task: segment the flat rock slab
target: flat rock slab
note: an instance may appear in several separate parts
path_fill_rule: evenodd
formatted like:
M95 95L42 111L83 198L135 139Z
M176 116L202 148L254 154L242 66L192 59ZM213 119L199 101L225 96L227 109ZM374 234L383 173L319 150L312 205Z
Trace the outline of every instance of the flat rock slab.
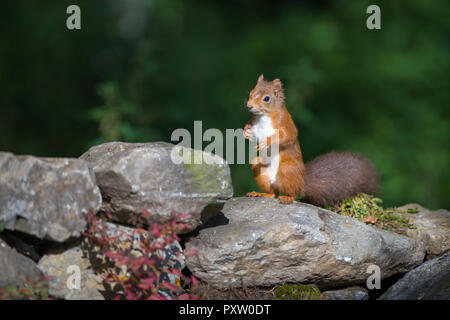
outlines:
M11 285L16 286L21 286L25 282L30 280L34 282L37 282L43 279L44 275L39 270L35 262L28 258L20 254L14 249L8 246L4 241L0 239L0 287L3 287Z
M428 261L408 273L385 292L378 300L450 300L450 255L446 255Z
M186 249L198 250L198 254L187 258L186 265L194 275L216 287L246 286L266 286L288 282L308 284L315 284L323 288L333 287L365 283L370 275L367 271L369 266L376 265L380 268L382 280L396 273L405 273L423 262L425 251L424 244L408 237L371 227L353 218L343 216L311 205L298 202L288 205L280 204L277 199L248 198L233 198L226 203L222 211L223 215L228 219L228 224L202 229L197 236L190 238L186 244Z
M86 227L85 217L89 210L96 211L101 207L101 195L95 181L94 173L87 162L79 159L61 158L41 158L30 156L16 156L11 153L0 152L0 226L12 230L18 230L39 237L62 242L72 237L79 237Z
M162 142L148 143L134 143L112 142L93 147L80 157L92 164L103 198L102 211L110 213L118 222L135 225L143 223L141 213L144 208L151 214L151 222L166 222L171 218L172 212L187 214L187 229L195 228L203 221L216 214L221 208L225 200L231 197L233 193L229 167L223 159L210 153L190 149L196 158L203 158L216 163L188 164L172 162L172 153L175 146L171 144Z
M432 211L422 207L417 204L409 204L398 208L403 211L407 211L409 209L418 209L418 213L405 213L401 216L406 216L410 223L415 225L417 229L406 229L405 231L406 235L417 240L421 241L425 244L427 252L427 258L433 258L450 253L450 212L443 209Z

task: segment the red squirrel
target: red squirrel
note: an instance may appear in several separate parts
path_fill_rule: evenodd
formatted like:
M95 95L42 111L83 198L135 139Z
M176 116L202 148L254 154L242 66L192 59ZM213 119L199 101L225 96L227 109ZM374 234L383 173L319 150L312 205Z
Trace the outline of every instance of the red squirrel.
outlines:
M370 161L357 154L346 152L331 152L318 157L305 165L303 161L300 145L297 137L298 131L286 107L284 92L280 79L265 81L262 74L258 79L256 86L250 93L247 105L248 109L253 115L251 119L244 127L244 137L252 141L256 140L260 156L252 160L252 169L254 177L258 186L263 192L249 192L246 196L255 197L266 197L275 198L279 196L279 202L287 204L292 203L297 196L310 203L320 206L332 205L344 199L354 196L359 193L376 194L379 187L379 179L376 170ZM275 145L279 151L269 156L266 152L274 148ZM261 156L263 149L265 156Z

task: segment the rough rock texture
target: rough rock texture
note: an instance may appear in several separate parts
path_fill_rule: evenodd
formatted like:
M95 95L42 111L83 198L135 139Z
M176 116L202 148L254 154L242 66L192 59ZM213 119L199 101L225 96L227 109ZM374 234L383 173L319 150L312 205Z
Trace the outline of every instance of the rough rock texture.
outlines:
M385 292L379 299L384 300L450 300L450 255L446 255L426 262L408 273Z
M24 280L29 280L37 282L42 279L44 275L42 274L35 263L30 259L18 253L13 249L8 246L5 242L0 239L0 287L2 287L10 285L14 285L18 286L22 285Z
M31 156L16 156L11 153L0 152L0 226L12 230L18 230L41 238L46 238L62 242L71 237L79 237L86 227L85 214L90 210L98 211L101 204L101 194L96 184L94 174L88 163L82 160L65 158L39 158Z
M397 273L405 273L423 262L425 251L424 244L408 237L372 227L352 218L339 215L335 213L303 203L296 202L290 205L283 205L276 199L248 198L233 198L226 203L222 211L223 215L229 220L228 224L202 229L198 236L191 238L186 245L186 249L196 249L198 254L187 258L186 265L193 274L210 284L219 287L239 286L243 283L248 286L265 286L287 282L300 283L313 283L323 288L364 283L370 274L366 273L369 266L375 264L381 268L381 277L385 278Z
M69 300L103 300L104 298L101 292L106 290L102 283L102 277L94 271L88 258L81 248L77 246L62 252L55 252L44 256L39 262L38 266L43 273L52 277L49 282L49 294L54 297ZM79 269L80 281L78 289L68 285L75 284L73 280L76 273L76 269L70 269L71 266Z
M164 222L170 218L172 211L187 214L187 223L193 228L217 213L223 205L224 201L232 196L233 191L231 181L229 167L223 159L210 153L192 150L195 158L203 157L208 160L216 161L218 164L177 164L172 161L171 154L175 146L171 144L162 142L148 143L134 143L112 142L93 147L79 158L89 161L93 166L98 184L102 192L103 200L102 211L111 213L118 221L129 224L135 224L139 221L143 208L151 213L153 221ZM175 149L175 154L180 154L179 150Z
M369 296L367 290L363 288L359 287L349 287L351 288L347 288L338 290L332 290L326 291L322 293L322 299L325 300L368 300Z
M446 210L442 209L435 211L431 211L416 204L409 204L397 209L406 210L416 208L420 211L417 213L406 213L401 215L406 216L411 224L413 224L418 228L414 229L406 229L406 235L417 240L421 241L425 244L427 252L427 258L432 258L450 253L450 212Z

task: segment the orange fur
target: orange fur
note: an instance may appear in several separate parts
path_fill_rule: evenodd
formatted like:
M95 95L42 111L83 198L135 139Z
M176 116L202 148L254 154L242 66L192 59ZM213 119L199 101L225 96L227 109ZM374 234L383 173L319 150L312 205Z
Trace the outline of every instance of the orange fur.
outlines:
M252 166L253 175L254 175L256 183L260 189L264 192L269 193L276 193L278 196L278 192L277 194L276 191L270 183L269 178L268 176L261 173L262 169L265 165L261 163L260 159L259 161L257 160Z
M290 203L294 199L296 195L302 195L304 184L304 173L305 169L303 161L300 146L297 137L297 129L285 105L283 92L280 80L276 79L271 82L265 82L261 76L256 86L251 92L248 105L271 118L273 128L278 130L278 136L272 136L267 138L266 143L268 149L274 143L278 143L280 156L278 170L275 182L271 184L268 176L262 173L262 168L267 165L262 164L259 158L254 159L252 169L255 180L258 186L262 191L276 195L283 194L288 196L279 199L284 203ZM251 119L244 128L244 137L251 138L246 132L252 128L256 120L256 116L254 114ZM263 100L266 95L271 96L271 103L265 103ZM261 148L259 144L257 150L261 152Z

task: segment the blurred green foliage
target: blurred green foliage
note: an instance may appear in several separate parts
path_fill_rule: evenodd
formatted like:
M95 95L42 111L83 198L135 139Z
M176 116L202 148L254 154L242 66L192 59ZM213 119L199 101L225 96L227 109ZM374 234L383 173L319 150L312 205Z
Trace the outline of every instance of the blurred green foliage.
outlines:
M242 128L250 116L245 107L246 98L262 72L268 80L277 77L285 84L288 107L298 127L300 140L306 161L330 150L349 150L361 153L373 161L380 173L382 181L381 197L388 206L414 202L433 208L450 207L449 140L449 55L450 13L448 0L374 1L354 0L286 1L246 0L214 1L201 0L30 1L2 1L0 13L0 150L47 156L78 156L92 145L111 140L138 141L170 140L172 131L177 128L193 129L193 120L203 120L203 130L210 128ZM256 188L249 165L231 165L236 196ZM81 8L82 30L70 32L65 26L68 4L78 4ZM366 29L366 9L371 3L381 6L382 30Z

